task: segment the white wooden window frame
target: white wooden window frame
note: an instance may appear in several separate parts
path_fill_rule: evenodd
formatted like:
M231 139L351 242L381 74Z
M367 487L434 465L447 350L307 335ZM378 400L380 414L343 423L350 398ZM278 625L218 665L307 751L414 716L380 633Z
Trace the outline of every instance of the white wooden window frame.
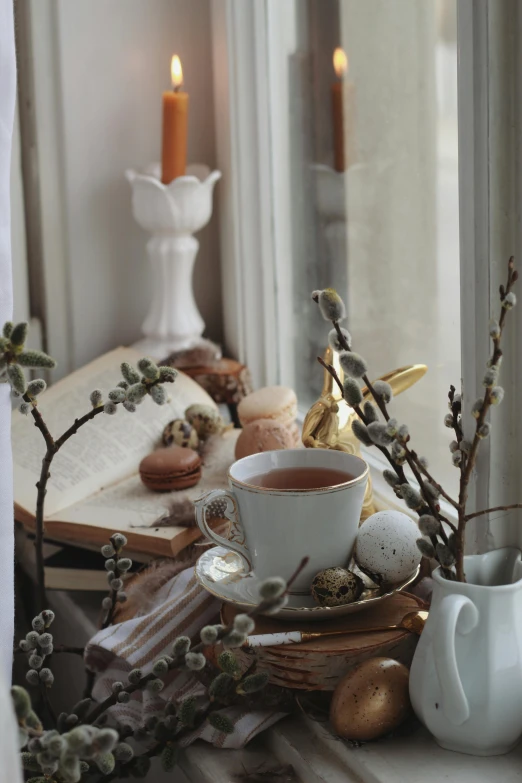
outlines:
M57 380L72 370L71 293L69 277L65 198L63 172L62 101L57 34L57 4L52 0L31 0L25 3L18 3L15 12L20 57L18 85L20 121L25 130L23 142L24 152L25 229L27 238L27 261L29 279L32 269L36 280L42 280L43 289L33 288L34 301L32 305L31 337L36 348L33 326L37 328L37 340L47 349L52 345L52 355L57 361L57 369L50 373L52 380Z
M286 168L288 136L285 132L286 86L280 77L280 58L292 50L297 0L258 0L251 2L212 0L218 164L225 174L221 200L222 257L225 303L225 332L227 347L250 365L256 384L289 383L292 371L291 340L291 320L290 304L284 297L290 283L292 245L289 214L292 200ZM520 121L520 56L514 42L522 25L517 0L458 0L459 113L459 154L462 381L465 407L467 411L481 390L482 376L489 349L488 323L498 311L498 286L505 276L507 259L512 253L520 259L521 212ZM471 481L471 503L481 507L519 500L520 469L517 456L522 454L522 427L516 405L522 390L522 370L517 358L517 346L522 336L522 317L516 308L509 329L501 380L507 389L506 404L497 412L493 438L483 445L479 462L480 481ZM473 550L522 541L518 531L518 511L497 520L493 532L487 517L479 519L469 540Z
M465 411L468 411L481 390L485 362L489 354L488 326L490 319L498 317L498 286L505 281L507 259L513 254L521 264L521 232L520 143L522 139L519 105L522 82L520 54L516 42L522 29L522 10L516 0L500 3L490 0L458 0L459 86L459 180L460 204L461 308L462 374ZM492 414L492 437L483 443L471 489L471 502L479 509L522 500L520 457L522 453L522 432L518 407L522 386L522 377L519 359L522 334L522 315L518 307L512 313L503 346L504 352L501 381L507 392L504 404ZM478 519L467 546L480 551L507 544L522 545L520 512L516 511Z

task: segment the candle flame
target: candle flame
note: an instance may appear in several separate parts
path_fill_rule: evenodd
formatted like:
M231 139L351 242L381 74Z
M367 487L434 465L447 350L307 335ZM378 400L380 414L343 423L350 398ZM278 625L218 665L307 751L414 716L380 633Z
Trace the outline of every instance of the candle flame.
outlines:
M348 59L345 51L339 47L335 49L333 56L333 66L336 74L338 78L342 78L344 74L348 71Z
M172 85L174 89L179 89L183 82L183 74L180 59L178 55L173 55L171 62L171 75Z

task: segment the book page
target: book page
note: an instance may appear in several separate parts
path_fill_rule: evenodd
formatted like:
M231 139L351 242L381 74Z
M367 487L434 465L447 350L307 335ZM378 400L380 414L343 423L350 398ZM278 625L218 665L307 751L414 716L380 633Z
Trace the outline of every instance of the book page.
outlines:
M131 528L148 528L152 526L169 513L170 503L170 493L158 493L152 492L145 487L138 475L132 475L121 481L51 515L48 521L76 522L95 527L110 527L122 532ZM192 519L195 512L192 505Z
M84 542L100 546L105 543L114 532L120 532L127 536L129 544L126 550L142 561L144 553L154 556L174 556L201 536L197 526L164 525L164 517L170 513L170 496L175 493L154 493L144 487L139 477L135 475L86 499L66 508L46 519L46 531L51 538L83 545ZM194 507L192 501L179 499L183 502L182 514L186 521L194 519ZM197 498L200 493L197 486L192 490Z
M133 475L53 515L49 520L49 530L53 521L76 522L94 527L113 528L122 532L135 528L168 527L174 528L178 525L194 525L194 501L210 489L224 489L228 487L228 470L234 461L235 444L240 430L231 430L221 435L215 435L206 442L202 457L202 478L196 486L185 490L157 493L145 488L138 475Z
M201 403L217 407L208 394L192 379L180 373L174 384L165 384L171 401L159 407L148 396L133 414L119 406L116 415L100 414L86 424L67 442L53 459L46 501L46 518L137 472L140 461L159 444L164 426L174 418L182 417L186 408L193 403ZM104 399L121 378L119 367L124 360L134 365L142 356L132 349L119 348L103 356L59 382L39 397L39 409L53 437L58 438L73 422L91 409L89 398L91 391L98 388L103 391ZM39 477L45 445L42 435L34 425L31 415L25 417L14 410L12 430L15 502L34 515L36 502L36 482Z

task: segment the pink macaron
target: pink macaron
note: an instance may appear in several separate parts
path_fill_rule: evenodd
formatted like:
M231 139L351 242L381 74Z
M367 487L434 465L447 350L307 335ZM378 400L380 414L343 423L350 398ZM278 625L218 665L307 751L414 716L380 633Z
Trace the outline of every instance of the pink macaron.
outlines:
M241 424L245 426L250 423L261 419L279 422L287 426L294 425L297 412L297 400L295 392L290 388L282 386L272 386L259 389L246 396L238 405L238 414Z
M296 448L295 436L292 431L291 428L279 422L266 419L261 419L248 423L242 430L237 440L235 450L235 457L238 460L256 453L276 450Z

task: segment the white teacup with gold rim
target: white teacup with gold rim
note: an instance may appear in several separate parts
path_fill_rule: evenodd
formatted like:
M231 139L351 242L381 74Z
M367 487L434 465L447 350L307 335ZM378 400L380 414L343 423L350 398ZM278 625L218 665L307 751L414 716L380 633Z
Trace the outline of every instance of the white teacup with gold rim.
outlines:
M339 451L316 449L296 449L259 453L237 461L231 467L228 475L230 490L211 490L195 502L197 523L202 532L212 541L241 555L245 562L245 576L253 572L259 580L273 576L290 577L305 556L310 561L293 583L291 593L308 595L313 577L322 569L333 566L345 566L349 563L355 543L369 470L367 463L359 457ZM232 522L230 536L227 540L210 529L206 517L206 508L217 500L226 500L225 516Z

